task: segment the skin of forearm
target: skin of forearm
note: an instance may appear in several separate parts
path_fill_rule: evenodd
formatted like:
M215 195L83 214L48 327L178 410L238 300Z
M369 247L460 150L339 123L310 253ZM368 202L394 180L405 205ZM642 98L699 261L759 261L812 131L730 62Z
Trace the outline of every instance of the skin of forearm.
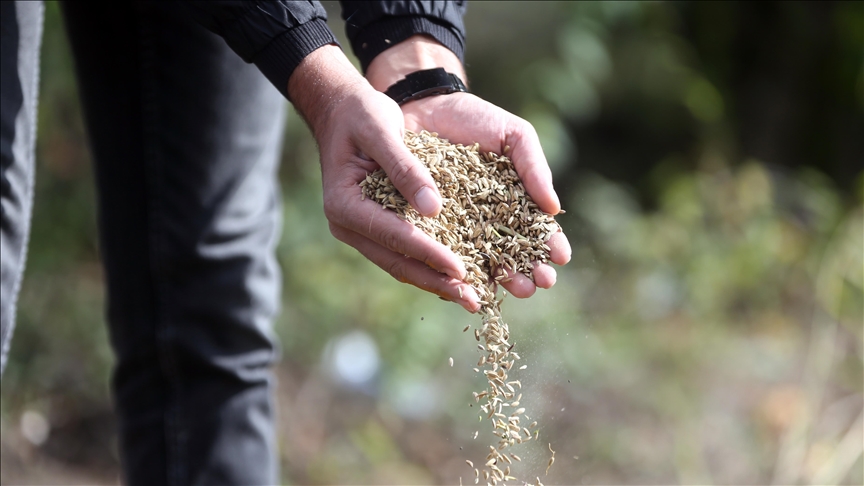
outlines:
M298 66L289 78L288 87L288 98L307 123L317 140L328 123L334 108L346 98L361 90L370 88L368 81L358 72L338 46L330 44L320 47L308 55Z
M441 67L467 81L463 65L454 53L431 37L424 35L415 35L384 51L373 60L368 69L365 80L337 45L325 45L309 54L292 73L288 83L288 97L317 138L322 128L326 126L333 108L347 96L370 85L375 89L382 92L406 75L419 70Z
M424 35L414 35L386 50L374 58L367 70L366 78L376 90L383 91L412 72L440 67L451 73L455 74L467 83L464 67L459 59L453 52L430 36Z

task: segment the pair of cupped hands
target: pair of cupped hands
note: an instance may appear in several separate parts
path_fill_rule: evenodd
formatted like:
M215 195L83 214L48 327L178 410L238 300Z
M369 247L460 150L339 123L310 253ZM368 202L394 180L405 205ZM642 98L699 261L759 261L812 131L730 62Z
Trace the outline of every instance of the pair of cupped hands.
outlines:
M528 122L471 94L459 93L429 97L399 105L382 92L413 71L441 67L465 80L464 68L455 54L429 36L413 36L378 55L371 63L364 78L336 45L324 45L305 58L291 76L288 87L289 98L308 123L319 146L322 171L324 208L331 232L339 240L351 246L395 278L459 304L472 313L480 309L477 294L464 280L467 273L462 259L445 246L369 199L361 200L359 183L380 166L408 202L423 216L436 216L442 208L441 196L429 172L403 143L404 130L436 132L453 143L468 145L479 143L481 150L502 153L505 146L512 147L508 153L528 193L544 212L554 215L562 208L553 187L551 174L536 133ZM532 296L537 287L550 288L556 282L556 272L550 265L537 263L533 269L533 280L519 273L508 275L513 279L501 285L516 298ZM567 238L559 230L548 242L551 262L562 265L570 260L571 251Z

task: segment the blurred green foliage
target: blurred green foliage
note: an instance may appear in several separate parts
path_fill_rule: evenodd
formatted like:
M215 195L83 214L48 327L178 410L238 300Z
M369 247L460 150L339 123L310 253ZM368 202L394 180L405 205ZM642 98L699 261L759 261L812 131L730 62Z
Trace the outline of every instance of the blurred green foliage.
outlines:
M574 248L573 262L559 270L558 285L525 301L505 300L504 312L527 369L521 372L528 412L541 423L541 441L524 445L522 473L537 475L546 468L548 441L559 452L545 484L862 484L864 268L864 136L864 3L475 2L469 6L467 64L473 92L530 120L538 131L567 214L559 219ZM472 371L474 339L460 330L479 319L394 280L329 235L322 210L316 147L299 117L290 117L282 170L285 224L278 255L285 271L284 308L276 327L285 349L279 370L283 475L287 484L452 484L474 478L463 459L480 460L491 436L468 403L482 382ZM95 233L94 192L72 69L56 5L48 3L40 106L37 193L29 261L9 365L3 378L2 417L4 442L16 435L21 412L34 409L48 417L53 432L40 451L70 465L116 470L108 392L111 358L105 334L101 275ZM359 330L373 338L381 365L373 382L361 387L344 386L331 369L338 337ZM3 457L27 457L25 442L4 446ZM334 30L341 33L337 7L328 3Z

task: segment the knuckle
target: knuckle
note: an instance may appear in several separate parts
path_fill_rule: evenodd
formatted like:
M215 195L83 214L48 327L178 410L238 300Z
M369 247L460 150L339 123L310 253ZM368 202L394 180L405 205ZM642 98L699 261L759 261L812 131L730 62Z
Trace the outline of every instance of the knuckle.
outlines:
M390 229L386 229L381 232L379 237L381 243L387 248L393 251L395 251L401 254L402 239L398 233Z
M539 139L538 135L534 126L528 121L520 117L516 117L511 127L511 133L517 138L522 138L532 140Z
M404 187L413 183L421 176L418 165L404 162L405 161L394 161L391 167L390 173L388 175L395 185Z
M404 258L397 258L392 260L385 265L384 270L399 282L406 283L407 281L407 274L406 263Z
M536 131L534 127L530 122L523 118L519 118L517 124L518 122L518 127L523 133L528 134L536 134Z
M344 241L345 230L331 222L328 224L331 235L340 241Z
M333 198L325 198L323 206L325 216L328 221L332 221L336 220L341 212L341 205ZM331 230L333 226L331 222Z

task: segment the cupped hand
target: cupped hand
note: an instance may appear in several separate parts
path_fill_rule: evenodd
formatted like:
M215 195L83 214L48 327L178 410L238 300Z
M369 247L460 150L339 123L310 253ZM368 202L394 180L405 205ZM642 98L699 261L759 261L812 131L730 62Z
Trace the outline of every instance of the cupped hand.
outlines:
M505 146L511 147L510 155L529 193L542 210L550 214L558 214L561 206L552 187L551 176L536 135L530 124L472 95L461 93L413 101L401 107L381 92L380 85L384 85L401 70L414 69L410 64L389 63L402 58L398 48L390 49L376 58L368 72L371 84L356 71L338 47L329 45L318 49L304 59L289 79L288 96L311 128L320 148L325 213L333 236L355 249L397 279L438 295L443 299L458 303L471 312L479 310L479 300L474 290L464 281L466 270L461 258L426 234L370 199L362 199L359 183L380 166L409 204L425 216L435 216L441 211L441 196L430 174L403 143L404 128L434 130L452 142L467 144L479 142L482 149L502 153ZM556 274L551 266L543 264L534 266L533 280L516 273L504 287L517 297L529 297L538 287L549 288L555 283ZM560 231L549 240L552 263L564 264L570 259L570 246ZM438 46L428 46L437 56L441 51ZM375 61L387 69L375 69Z
M297 69L289 81L289 96L309 124L319 146L322 171L324 208L331 232L337 239L353 247L371 261L397 279L438 295L444 299L458 303L471 312L479 311L479 300L474 290L464 281L466 270L461 258L439 242L370 199L362 199L359 183L380 166L387 173L394 185L413 207L426 216L436 216L441 210L441 196L430 174L406 147L403 140L404 118L399 106L391 99L375 89L357 73L336 46L326 46L309 55Z
M552 176L534 128L526 121L470 93L454 93L448 95L436 96L408 102L402 106L406 128L415 131L426 130L437 133L452 143L467 145L479 143L481 151L509 155L529 194L543 212L553 215L560 213L561 206L552 184ZM533 280L520 273L506 272L510 278L503 285L514 297L523 298L533 295L537 287L550 288L555 284L557 275L555 269L549 265L535 262L532 274ZM550 248L550 261L560 265L566 264L570 260L571 248L565 235L560 231L553 235L547 243Z

